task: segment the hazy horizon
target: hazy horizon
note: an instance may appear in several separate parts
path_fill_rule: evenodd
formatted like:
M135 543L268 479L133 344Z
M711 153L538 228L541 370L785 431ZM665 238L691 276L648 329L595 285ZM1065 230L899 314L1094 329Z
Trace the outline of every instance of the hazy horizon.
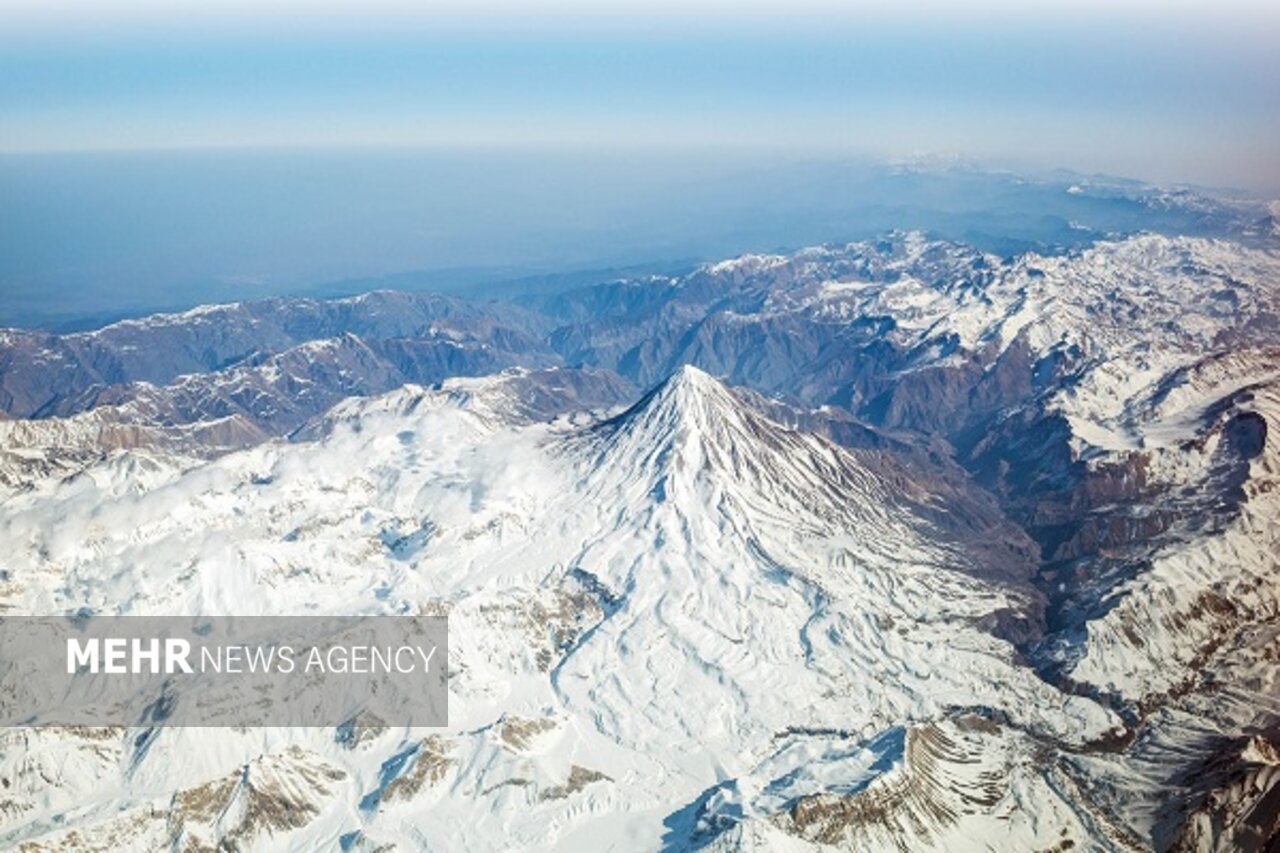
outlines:
M501 282L552 275L571 283L587 271L666 269L747 252L786 250L819 243L865 239L895 228L916 228L1001 253L1074 245L1108 233L1155 227L1175 233L1205 228L1196 212L1175 208L1159 213L1128 196L1128 184L1079 175L1046 173L1037 179L934 161L906 168L867 161L719 153L526 151L414 149L213 150L0 155L0 193L11 202L0 209L0 325L81 328L118 318L209 303L283 295L343 295L384 287L486 296ZM1067 192L1074 181L1093 184L1086 195Z
M1275 3L1054 0L1030 8L1001 0L956 5L924 0L893 4L800 0L795 4L554 0L535 9L499 0L432 4L228 0L179 6L154 0L15 0L0 19L0 323L62 324L97 317L280 293L428 271L419 284L452 288L528 275L696 259L863 237L887 227L922 227L1003 250L1071 240L1071 222L1106 232L1136 222L1121 210L1005 185L897 185L873 174L873 164L897 161L961 162L1033 176L1063 169L1280 196L1280 57L1268 37L1280 24Z

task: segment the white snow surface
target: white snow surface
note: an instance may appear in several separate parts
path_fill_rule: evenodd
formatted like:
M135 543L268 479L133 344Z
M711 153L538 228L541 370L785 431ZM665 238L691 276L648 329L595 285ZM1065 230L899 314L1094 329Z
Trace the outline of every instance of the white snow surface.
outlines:
M977 627L979 617L1019 604L1018 594L978 578L980 568L930 540L927 523L891 508L890 487L832 443L769 423L708 375L687 367L630 411L599 425L511 425L465 394L408 390L348 405L316 443L268 443L133 490L113 487L110 475L9 508L0 528L11 547L2 595L11 612L48 613L82 606L116 613L376 613L443 605L450 619L450 720L446 730L386 729L352 750L337 743L332 729L161 729L140 759L130 747L139 730L72 735L49 730L9 730L0 773L17 781L0 840L66 843L73 831L115 840L117 849L150 849L163 837L185 843L231 836L250 821L230 813L205 826L194 806L186 818L160 817L167 804L198 798L191 791L231 778L248 798L279 787L315 809L299 827L263 829L250 840L263 849L328 848L353 831L367 842L442 849L655 849L694 818L685 810L712 787L727 784L742 804L725 837L771 844L796 797L916 784L926 798L954 799L961 819L916 825L903 810L903 828L938 843L956 832L984 838L997 820L967 799L985 767L1001 777L1001 809L1013 810L1015 796L1047 799L1041 822L1016 824L1027 843L1082 829L1079 820L1028 761L1040 743L1082 744L1114 731L1119 720L1092 700L1061 694L1019 663L1011 647ZM1009 726L966 730L967 749L922 763L918 741L980 707L1003 709ZM416 748L401 776L436 755L444 770L412 793L362 809L387 761ZM422 529L432 532L408 551L386 543ZM503 733L526 722L537 731L516 746ZM714 825L727 801L712 799L700 819ZM435 393L434 406L396 402Z
M0 607L18 614L89 608L118 613L376 613L445 608L450 618L450 721L445 729L373 728L353 747L327 729L159 729L139 755L139 728L80 732L15 728L0 735L0 845L135 850L237 843L252 849L630 850L641 849L962 849L1146 849L1166 777L1098 746L1118 738L1123 722L1094 695L1157 705L1151 741L1180 750L1183 733L1275 712L1280 526L1280 353L1251 323L1280 311L1280 257L1220 241L1143 235L1059 257L1025 256L1011 262L908 234L899 263L905 268L933 255L991 271L969 280L815 278L769 296L760 312L805 312L825 323L891 316L894 342L919 349L921 364L945 363L948 346L999 353L1021 344L1036 358L1067 349L1084 357L1076 376L1043 401L1069 423L1076 457L1093 466L1141 452L1150 482L1194 489L1211 476L1225 401L1266 421L1266 443L1249 465L1239 511L1218 530L1186 532L1152 553L1149 570L1124 583L1115 606L1089 620L1069 693L1047 683L984 626L995 613L1026 607L1025 592L989 579L980 558L947 545L894 494L898 485L830 442L770 423L709 375L688 367L615 419L527 423L491 379L458 380L340 404L295 442L272 442L206 462L125 441L105 458L64 469L58 446L92 445L103 426L88 413L75 420L3 424L5 474L37 485L0 500ZM847 247L821 247L786 256L748 256L707 268L717 275L748 276L787 266L814 272Z

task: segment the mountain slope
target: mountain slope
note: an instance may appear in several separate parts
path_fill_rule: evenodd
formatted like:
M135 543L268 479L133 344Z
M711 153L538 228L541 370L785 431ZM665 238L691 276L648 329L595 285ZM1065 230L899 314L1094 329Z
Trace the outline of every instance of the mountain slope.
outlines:
M328 846L341 837L461 849L519 846L595 849L607 839L642 847L729 843L729 839L843 838L870 849L887 838L933 844L1009 831L1027 842L1088 835L1089 806L1056 795L1044 749L1087 749L1110 736L1120 721L1091 700L1066 696L1043 682L986 628L995 614L1028 605L1015 571L992 573L959 542L938 542L895 484L834 444L770 423L709 376L686 368L626 412L596 424L511 425L487 416L484 388L405 406L402 391L336 417L314 442L271 444L227 456L154 489L117 495L63 489L4 518L5 540L21 543L8 564L3 603L22 612L104 607L121 612L349 612L446 607L451 631L450 727L445 730L188 730L69 732L11 730L0 770L13 784L3 840L67 841L70 832L113 833L119 847L144 849L160 838ZM819 805L833 798L883 816L867 834L844 812L819 826ZM280 796L290 796L296 818L284 826L266 819ZM244 818L211 823L207 815L233 805ZM147 811L166 801L181 806L171 818Z
M82 473L104 459L151 456L182 468L237 450L257 445L286 430L298 437L315 436L332 427L360 398L343 398L335 387L364 392L383 385L400 388L400 393L381 398L380 405L413 406L434 394L416 385L405 385L396 371L382 371L378 359L364 360L371 350L356 338L303 345L261 366L188 377L162 390L145 384L137 395L117 405L101 405L69 417L0 421L0 503L10 496L47 488ZM480 383L491 417L511 423L548 420L567 413L586 413L615 406L633 393L629 383L610 372L554 368L535 370L517 368L498 373ZM465 382L446 380L433 397L464 404L471 392ZM295 362L296 370L281 369L280 361ZM359 370L361 364L375 366L372 370Z

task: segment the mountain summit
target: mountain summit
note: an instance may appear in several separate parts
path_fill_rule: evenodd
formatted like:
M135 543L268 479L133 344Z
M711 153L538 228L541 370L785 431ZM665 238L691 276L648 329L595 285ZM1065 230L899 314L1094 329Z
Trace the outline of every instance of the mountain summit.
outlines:
M682 495L694 507L714 507L748 516L766 509L796 525L867 523L877 515L887 496L882 484L851 455L828 440L782 426L759 413L718 380L696 367L684 365L630 408L575 439L593 454L587 480L600 489L614 474L620 476L619 488L633 488L637 477L648 478L652 496L668 500Z

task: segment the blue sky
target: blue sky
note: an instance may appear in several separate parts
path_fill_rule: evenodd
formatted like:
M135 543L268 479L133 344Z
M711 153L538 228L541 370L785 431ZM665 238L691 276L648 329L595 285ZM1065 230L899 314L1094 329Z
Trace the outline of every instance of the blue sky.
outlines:
M1155 179L1273 190L1280 182L1280 5L1227 0L1215 3L1095 2L1020 4L990 2L820 3L545 3L535 16L524 7L482 0L467 4L241 2L7 2L0 20L0 152L243 146L427 146L740 150L888 157L950 153L1016 168L1065 167Z

